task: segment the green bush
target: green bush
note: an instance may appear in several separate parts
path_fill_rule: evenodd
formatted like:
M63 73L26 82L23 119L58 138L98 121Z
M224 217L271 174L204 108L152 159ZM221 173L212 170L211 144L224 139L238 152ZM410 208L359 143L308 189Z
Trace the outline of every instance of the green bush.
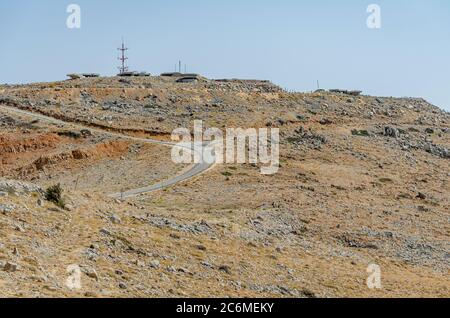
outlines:
M46 189L45 195L45 199L50 202L54 203L56 205L61 208L65 208L65 203L63 198L62 197L63 190L60 184L57 184Z
M367 130L352 130L352 135L355 136L363 136L367 137L371 135L370 134Z

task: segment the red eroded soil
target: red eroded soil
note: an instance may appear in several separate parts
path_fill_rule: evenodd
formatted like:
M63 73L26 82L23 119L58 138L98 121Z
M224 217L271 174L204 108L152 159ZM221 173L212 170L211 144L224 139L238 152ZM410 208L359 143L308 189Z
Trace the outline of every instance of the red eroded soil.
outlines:
M15 154L33 151L41 149L45 149L54 147L61 141L60 137L54 134L48 133L49 134L27 135L19 134L4 134L0 135L0 154L2 158L7 156L9 154Z
M58 136L58 135L51 133L45 134L34 134L26 135L4 134L0 136L0 176L25 176L29 177L34 176L36 172L43 171L50 166L55 169L60 165L71 167L75 166L75 162L85 164L85 161L91 163L104 158L115 158L120 156L128 151L129 143L124 141L108 141L97 144L93 144L85 141L76 141L72 139Z

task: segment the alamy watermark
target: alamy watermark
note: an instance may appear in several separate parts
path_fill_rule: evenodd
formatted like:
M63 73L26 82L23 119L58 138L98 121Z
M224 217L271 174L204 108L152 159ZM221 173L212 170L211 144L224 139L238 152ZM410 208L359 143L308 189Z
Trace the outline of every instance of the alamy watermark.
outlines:
M270 129L266 128L251 128L247 129L237 128L228 128L224 131L217 128L213 128L203 129L203 123L200 119L194 122L194 128L193 132L186 128L179 128L174 130L172 134L172 140L177 142L172 151L172 159L174 163L192 164L191 163L221 164L225 163L230 164L236 163L241 164L247 163L252 164L263 164L260 170L263 175L272 175L277 173L279 169L279 144L280 140L278 127Z
M70 4L69 6L68 4L66 11L70 15L67 17L66 24L67 28L72 29L80 29L81 27L81 7L77 4Z
M80 5L76 4L71 4L67 6L66 12L70 14L67 18L66 23L67 28L72 29L81 29L81 9ZM366 10L369 15L366 21L366 24L369 29L381 29L381 9L380 5L376 4L369 4Z
M381 267L378 265L374 264L370 264L367 269L367 274L368 272L369 276L367 279L367 285L369 289L380 289L382 288L381 279Z
M79 266L80 265L72 264L67 267L66 271L69 275L66 280L66 287L70 289L71 290L78 290L82 288L81 281L81 274L82 272Z
M366 23L368 28L371 29L381 29L381 7L376 4L372 4L367 7L367 13L371 13L367 19Z

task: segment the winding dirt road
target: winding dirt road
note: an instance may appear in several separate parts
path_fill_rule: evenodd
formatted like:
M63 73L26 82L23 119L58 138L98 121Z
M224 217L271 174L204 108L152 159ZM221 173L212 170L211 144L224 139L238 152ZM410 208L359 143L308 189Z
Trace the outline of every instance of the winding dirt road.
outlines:
M138 188L119 193L110 194L109 197L123 199L137 196L141 194L149 193L157 191L193 178L200 175L210 169L214 165L215 159L208 144L203 144L200 151L196 149L191 145L180 145L175 143L162 141L146 138L135 137L86 126L70 122L66 122L52 117L28 111L15 108L10 106L0 105L0 110L5 111L3 112L27 116L52 123L79 129L87 129L94 132L122 139L145 143L158 144L169 147L181 147L198 153L203 152L212 155L206 160L202 160L202 162L194 164L186 171L165 181L146 187Z

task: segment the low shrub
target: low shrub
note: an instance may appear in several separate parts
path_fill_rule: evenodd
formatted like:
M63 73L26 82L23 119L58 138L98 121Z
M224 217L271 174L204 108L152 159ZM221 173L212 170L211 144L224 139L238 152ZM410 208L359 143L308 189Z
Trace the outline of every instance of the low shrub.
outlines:
M61 208L65 208L65 204L64 200L62 196L63 190L60 184L57 184L46 189L45 194L45 199L50 202L54 203L56 205Z

